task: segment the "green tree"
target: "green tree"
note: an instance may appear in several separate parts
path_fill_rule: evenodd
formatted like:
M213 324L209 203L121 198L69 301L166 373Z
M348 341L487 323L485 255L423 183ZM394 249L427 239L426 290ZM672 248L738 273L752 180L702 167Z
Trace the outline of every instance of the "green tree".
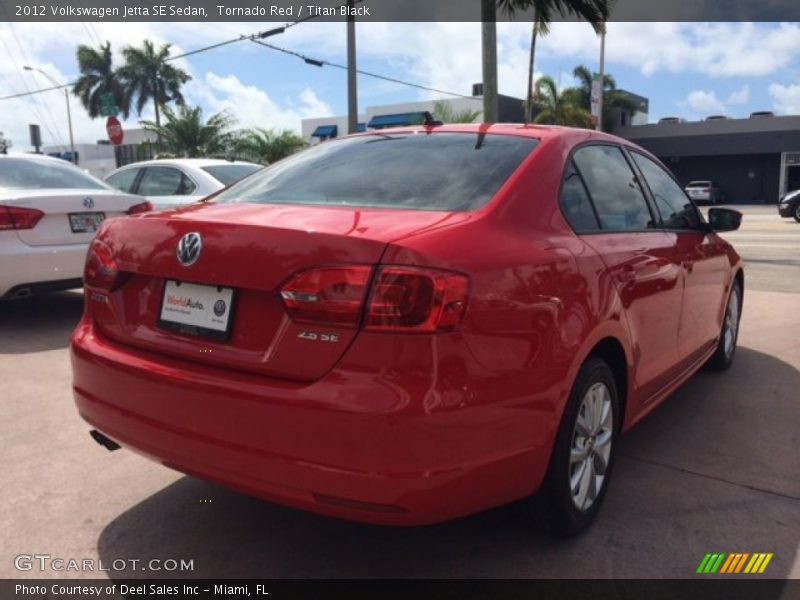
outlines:
M12 146L12 141L5 137L2 131L0 131L0 154L7 154L8 149Z
M121 51L126 63L118 71L123 84L126 97L131 105L135 102L137 113L141 113L147 103L152 101L155 109L155 125L160 126L160 111L166 108L169 102L176 102L179 106L185 103L180 87L191 79L189 74L169 63L171 44L164 44L156 49L151 41L145 40L141 47L128 46Z
M536 40L541 35L546 35L549 31L549 26L557 12L561 17L576 17L590 23L597 34L604 30L604 24L608 18L612 0L482 0L482 21L495 23L496 15L494 4L513 18L517 12L532 9L534 18L532 26L526 105L526 121L530 120L533 95L533 78L535 58ZM489 79L493 83L496 90L497 73L496 54L496 38L483 27L484 87ZM497 96L490 98L485 97L484 113L488 115L497 115Z
M559 91L554 80L548 76L544 76L537 79L534 85L533 102L537 112L534 122L540 124L547 124L591 128L592 124L591 113L580 105L580 96L577 89L573 88Z
M602 122L604 131L610 131L613 126L614 115L616 110L626 111L632 115L638 108L633 100L617 89L615 80L611 74L604 74L603 83L603 107ZM581 106L591 111L591 93L592 83L595 79L599 79L599 74L591 72L585 65L578 65L573 71L573 76L578 80L579 84L577 88Z
M129 116L130 103L123 86L118 72L113 68L113 59L109 41L97 48L93 48L85 45L79 45L76 52L80 75L73 87L72 92L79 99L91 118L96 118L101 116L102 95L110 94L125 119Z
M471 110L467 109L460 111L455 111L449 103L442 101L435 102L433 112L436 118L444 123L473 123L481 114L481 110Z
M232 129L236 122L232 116L225 112L217 113L204 122L201 108L179 105L176 111L165 105L163 109L165 121L162 125L152 121L141 121L142 128L156 134L159 139L159 150L175 156L188 158L226 156L233 148L235 137Z
M235 145L237 153L241 153L253 157L263 163L272 164L308 146L305 140L291 131L287 130L279 131L273 129L256 128L243 131Z

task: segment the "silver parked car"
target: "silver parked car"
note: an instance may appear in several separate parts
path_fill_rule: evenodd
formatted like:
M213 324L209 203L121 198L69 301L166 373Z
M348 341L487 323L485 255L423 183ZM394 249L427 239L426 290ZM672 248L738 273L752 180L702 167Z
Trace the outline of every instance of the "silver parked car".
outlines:
M705 180L693 181L685 186L685 190L692 200L698 203L705 202L711 205L719 204L725 202L725 195L717 182Z
M230 161L219 159L161 159L135 163L119 168L111 173L105 178L105 182L114 188L127 193L139 194L149 200L158 211L194 202L220 190L263 168L262 165L240 161Z

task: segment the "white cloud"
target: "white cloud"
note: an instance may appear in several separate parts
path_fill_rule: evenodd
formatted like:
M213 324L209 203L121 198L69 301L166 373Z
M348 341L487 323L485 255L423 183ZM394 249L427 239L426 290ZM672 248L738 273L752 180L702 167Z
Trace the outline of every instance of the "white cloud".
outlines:
M686 99L688 106L697 111L706 112L720 112L725 109L725 105L718 99L713 91L710 92L701 90L696 90L689 93Z
M333 114L331 107L323 101L308 87L299 94L298 102L288 98L283 106L276 102L264 91L254 86L244 84L234 75L222 76L209 71L202 82L195 80L186 85L186 95L190 100L197 101L202 105L208 107L209 114L222 111L228 111L235 117L241 127L255 127L288 129L299 132L301 120L305 118L329 116Z
M744 85L741 89L730 94L727 100L727 104L734 105L741 105L745 104L749 101L750 95L750 90L749 85Z
M773 105L777 112L785 114L789 114L796 115L800 114L800 84L795 84L791 85L771 84L768 89L769 93L773 100Z

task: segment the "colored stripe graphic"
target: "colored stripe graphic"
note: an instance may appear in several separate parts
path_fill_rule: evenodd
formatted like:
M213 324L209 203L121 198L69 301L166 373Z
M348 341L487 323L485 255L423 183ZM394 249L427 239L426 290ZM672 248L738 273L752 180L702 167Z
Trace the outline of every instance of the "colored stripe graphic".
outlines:
M740 573L751 574L760 574L764 572L774 555L773 553L733 553L729 554L723 553L706 553L695 573L702 574L736 574Z

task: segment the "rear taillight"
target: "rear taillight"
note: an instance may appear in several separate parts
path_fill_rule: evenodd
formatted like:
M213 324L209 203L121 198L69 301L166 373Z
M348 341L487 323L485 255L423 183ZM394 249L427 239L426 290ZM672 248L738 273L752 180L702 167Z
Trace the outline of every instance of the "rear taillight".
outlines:
M155 208L153 206L150 202L146 201L132 206L127 210L127 215L132 215L151 211Z
M382 267L379 271L369 303L365 323L365 329L380 331L406 331L429 332L450 329L460 324L466 309L469 285L468 278L464 275L430 269L399 267Z
M113 290L118 284L120 280L120 272L113 256L113 252L107 244L95 238L90 246L86 260L84 272L84 281L87 286L109 291Z
M301 321L321 322L343 326L354 327L358 325L359 319L371 272L371 268L367 266L350 266L313 269L299 273L281 288L281 295L288 313L293 319Z
M35 209L11 206L0 206L0 230L26 230L33 229L39 221L45 215L42 211Z
M466 276L439 270L411 267L382 267L378 270L364 316L364 328L373 331L430 332L448 330L461 324L467 303L469 282ZM313 269L299 273L281 288L281 296L290 317L295 320L351 327L359 325L372 269L368 266L350 266Z

